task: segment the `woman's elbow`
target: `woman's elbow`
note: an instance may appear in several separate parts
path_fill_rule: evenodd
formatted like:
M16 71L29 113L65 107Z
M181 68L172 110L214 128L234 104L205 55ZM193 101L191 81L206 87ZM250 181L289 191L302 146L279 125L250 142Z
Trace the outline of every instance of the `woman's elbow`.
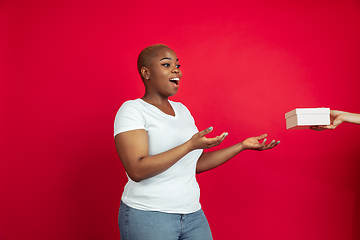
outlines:
M145 177L138 165L139 164L131 164L131 162L136 163L140 162L140 160L129 161L125 161L121 158L120 157L123 166L128 176L132 181L136 182L140 182L145 179Z
M146 179L146 177L141 174L140 174L135 171L130 171L128 172L127 170L127 174L131 180L138 183Z
M145 180L143 178L132 176L128 174L129 178L133 181L137 183L142 182L140 181Z

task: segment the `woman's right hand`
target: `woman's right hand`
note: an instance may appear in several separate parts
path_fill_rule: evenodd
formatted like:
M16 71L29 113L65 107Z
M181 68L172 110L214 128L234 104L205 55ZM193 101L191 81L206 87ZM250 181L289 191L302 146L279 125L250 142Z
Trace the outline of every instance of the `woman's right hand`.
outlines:
M227 132L222 133L221 135L213 138L207 138L206 135L210 133L213 129L213 127L210 127L197 133L193 135L191 139L190 138L189 143L191 147L191 151L197 149L206 149L217 146L218 145L223 141L228 134Z

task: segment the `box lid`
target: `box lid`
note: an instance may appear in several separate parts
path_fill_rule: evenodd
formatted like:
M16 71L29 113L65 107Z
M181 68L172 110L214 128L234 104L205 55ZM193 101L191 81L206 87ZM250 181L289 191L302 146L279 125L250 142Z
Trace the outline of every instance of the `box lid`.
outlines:
M285 117L286 119L292 116L300 114L329 114L330 112L330 108L297 108L293 110L286 113L285 112Z

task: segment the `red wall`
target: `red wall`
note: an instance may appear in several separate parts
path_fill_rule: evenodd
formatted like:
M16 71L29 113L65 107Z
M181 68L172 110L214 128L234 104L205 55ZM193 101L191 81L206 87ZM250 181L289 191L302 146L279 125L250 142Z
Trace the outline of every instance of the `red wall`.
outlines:
M301 107L326 107L360 113L360 1L354 0L302 1L270 0L212 2L206 1L155 2L145 1L46 1L2 0L0 4L0 127L0 239L7 240L29 239L43 240L118 239L117 214L120 198L126 177L115 150L113 139L113 120L118 107L126 100L141 97L144 91L136 70L136 58L141 49L151 44L165 43L176 51L182 65L183 77L179 92L173 99L184 103L192 112L200 130L213 125L214 135L228 130L229 135L222 146L228 146L251 136L268 133L270 137L281 140L281 144L273 150L264 152L243 152L221 168L198 175L202 193L201 201L213 231L214 239L275 240L283 239L302 240L360 240L360 126L343 124L334 131L285 130L284 112Z

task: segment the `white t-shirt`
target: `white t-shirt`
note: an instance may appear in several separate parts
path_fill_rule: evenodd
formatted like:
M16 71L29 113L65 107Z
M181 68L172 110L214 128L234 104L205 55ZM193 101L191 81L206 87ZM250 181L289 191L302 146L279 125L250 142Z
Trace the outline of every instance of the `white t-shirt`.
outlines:
M200 190L195 175L197 161L203 151L199 149L191 152L186 155L167 170L155 176L140 182L134 182L129 177L122 196L122 201L127 205L134 208L142 210L186 214L194 212L202 208L199 202ZM188 109L182 104L178 102L169 101L175 112L175 116L166 114L156 107L140 99L126 101L121 107L116 114L114 125L114 136L120 133L137 129L144 129L148 132L149 148L149 155L158 154L173 148L187 141L198 131L193 118Z

